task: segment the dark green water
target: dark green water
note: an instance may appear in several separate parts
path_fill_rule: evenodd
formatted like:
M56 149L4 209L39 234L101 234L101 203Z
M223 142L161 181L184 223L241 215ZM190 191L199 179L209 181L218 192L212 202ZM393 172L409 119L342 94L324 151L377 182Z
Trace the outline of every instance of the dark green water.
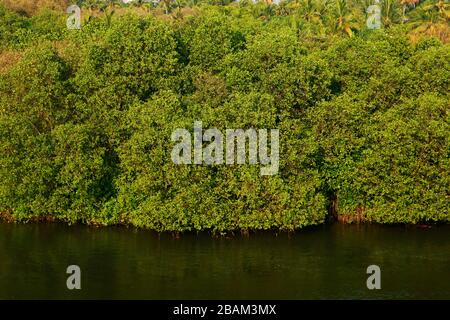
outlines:
M285 234L258 233L248 237L238 236L231 238L213 238L207 234L195 235L191 234L183 235L178 239L166 234L159 236L151 232L122 228L107 228L101 229L79 226L69 226L54 224L32 224L26 225L0 224L0 299L42 298L59 299L73 298L170 299L312 299L387 298L450 299L450 226L443 226L426 229L408 227L356 226L334 225L315 228L289 235ZM82 289L69 291L66 287L66 267L72 264L79 265L82 273L81 280ZM381 267L381 290L368 290L366 286L366 269L371 263Z

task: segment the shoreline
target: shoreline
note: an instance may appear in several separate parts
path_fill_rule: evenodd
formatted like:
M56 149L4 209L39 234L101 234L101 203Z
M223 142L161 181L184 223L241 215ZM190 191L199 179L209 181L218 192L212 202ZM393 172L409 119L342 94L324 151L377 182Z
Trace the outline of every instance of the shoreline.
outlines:
M131 228L136 230L153 232L159 234L171 234L178 237L183 234L197 234L202 233L214 236L249 236L253 234L264 232L275 234L292 234L305 231L314 231L314 229L335 224L344 225L357 225L366 226L371 225L391 227L399 227L419 229L429 229L442 226L450 225L450 223L445 221L409 223L382 223L369 221L358 216L352 219L351 214L345 214L329 217L322 224L311 225L292 230L284 229L240 229L220 231L214 231L210 229L200 230L189 230L181 231L173 230L159 231L149 228L139 227L129 223L104 224L96 222L89 222L89 223L78 221L73 223L60 219L54 217L50 215L44 216L32 217L28 219L20 220L15 218L11 213L5 212L0 212L0 223L13 224L22 224L26 225L33 224L56 224L68 226L82 226L100 229L104 229L113 227L130 229Z

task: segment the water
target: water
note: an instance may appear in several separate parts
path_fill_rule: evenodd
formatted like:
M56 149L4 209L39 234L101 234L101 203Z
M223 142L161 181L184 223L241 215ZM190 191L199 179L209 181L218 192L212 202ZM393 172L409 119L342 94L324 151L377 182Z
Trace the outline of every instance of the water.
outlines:
M120 299L346 299L357 298L372 299L385 298L408 299L450 299L450 226L442 226L425 229L410 227L392 227L372 225L345 225L337 224L314 228L288 235L263 232L245 236L214 238L207 234L183 234L178 239L168 234L160 235L146 231L123 228L98 228L52 224L30 224L26 225L0 224L0 299L7 299ZM82 271L82 290L68 290L66 286L66 267L73 264L79 265ZM373 263L381 267L381 290L368 290L366 286L366 268Z

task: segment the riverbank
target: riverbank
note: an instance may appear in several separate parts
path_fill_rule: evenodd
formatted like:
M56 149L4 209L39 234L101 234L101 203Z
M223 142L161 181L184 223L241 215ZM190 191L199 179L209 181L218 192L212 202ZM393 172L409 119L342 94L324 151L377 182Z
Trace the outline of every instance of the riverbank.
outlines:
M260 230L256 229L228 230L217 231L209 230L186 230L181 232L177 230L166 230L162 233L174 234L178 238L181 234L198 233L210 233L214 236L232 236L239 235L248 236L252 234L269 232L275 234L289 234L304 231L309 231L320 228L324 226L335 224L348 225L366 225L403 227L407 228L428 229L441 226L450 225L447 221L427 222L419 222L414 224L408 223L392 223L386 224L368 221L360 214L353 215L348 214L344 215L339 215L331 217L322 224L318 224L313 226L305 226L304 228L291 230L281 229L266 229ZM112 227L132 228L138 230L155 232L155 230L138 227L129 223L121 223L108 225L93 221L87 222L68 222L54 217L50 215L34 217L24 220L20 220L14 217L11 213L5 212L0 212L0 223L17 224L40 224L73 225L93 227L102 229Z

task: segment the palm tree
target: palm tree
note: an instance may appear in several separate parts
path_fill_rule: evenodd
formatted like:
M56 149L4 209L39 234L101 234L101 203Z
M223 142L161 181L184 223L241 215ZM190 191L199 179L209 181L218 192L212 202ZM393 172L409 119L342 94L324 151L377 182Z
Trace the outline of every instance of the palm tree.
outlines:
M440 19L443 21L448 22L450 18L450 4L447 2L443 0L439 0L435 5L439 13Z
M334 26L333 27L335 31L346 34L351 37L353 36L353 29L358 28L358 24L356 18L354 14L349 7L347 0L335 0L334 7L334 17L333 22Z
M449 29L450 15L450 5L444 0L433 0L431 1L426 1L411 12L411 23L415 28L412 33L412 37L419 37L424 34L439 37L445 42L449 40L450 28Z
M403 24L406 20L407 21L406 13L407 9L411 7L415 7L419 2L421 0L400 0L400 4L402 5L402 22Z
M413 17L414 22L426 21L429 24L433 24L441 22L449 22L450 16L450 4L446 3L446 1L442 0L435 0L426 2L415 10Z
M165 14L169 14L171 12L172 6L171 7L172 0L161 0L160 3L162 3L162 4L164 8Z
M300 11L303 19L304 19L308 22L316 22L321 21L322 17L323 18L328 6L328 0L301 0L300 3Z
M275 10L275 14L278 16L286 16L290 14L291 14L292 10L291 9L286 1L283 1L279 3Z
M86 9L87 9L88 13L88 22L94 16L93 14L94 10L99 9L99 4L98 0L84 0L82 1L81 2L81 6Z
M325 31L325 23L327 18L327 14L329 7L329 0L297 0L288 7L290 9L291 21L292 27L298 31L299 33L301 29L302 36L307 35L316 34L323 34Z
M123 3L121 0L103 0L100 5L99 8L100 12L104 12L106 19L106 23L108 27L111 25L112 17L113 16L115 12L115 8Z
M385 27L388 27L394 23L398 22L399 21L401 16L400 13L399 3L395 0L382 0L381 3L381 14L383 23Z

